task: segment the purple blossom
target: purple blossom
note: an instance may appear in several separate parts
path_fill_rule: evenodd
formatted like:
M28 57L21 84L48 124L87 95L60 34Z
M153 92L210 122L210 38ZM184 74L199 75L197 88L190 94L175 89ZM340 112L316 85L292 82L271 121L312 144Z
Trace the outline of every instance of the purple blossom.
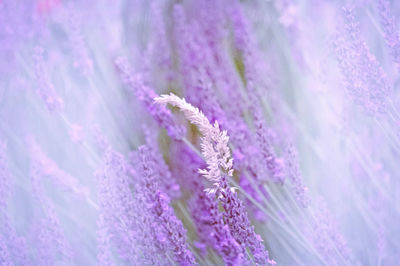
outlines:
M154 48L153 46L157 64L161 67L164 68L168 71L172 66L172 57L171 53L170 44L167 36L166 27L163 15L164 9L166 4L161 1L151 2L151 13L153 18L153 22L152 27L155 32Z
M144 129L146 136L146 145L149 149L149 153L151 153L151 158L154 158L155 161L158 162L155 166L156 175L160 176L159 180L162 191L168 195L172 199L178 199L181 195L179 184L177 184L175 177L171 173L168 166L165 162L163 158L162 154L158 146L158 141L157 136L153 133L157 131L155 131L150 128Z
M66 19L65 26L70 39L70 44L74 60L73 65L76 68L80 71L85 75L90 75L93 71L93 63L91 58L90 58L88 50L86 46L85 41L81 32L82 31L81 27L80 19L77 12L72 8L74 7L69 7L65 15Z
M389 1L385 0L378 0L378 8L380 19L381 25L383 30L386 43L390 50L390 53L394 62L396 63L398 68L400 68L400 38L398 30L395 19L392 14L390 9L390 5Z
M244 206L242 202L235 193L230 190L225 176L224 175L220 181L219 187L221 188L218 192L218 197L221 202L224 209L223 215L226 223L229 227L232 235L239 244L249 248L257 265L263 265L274 264L274 261L269 259L268 252L262 244L263 240L259 235L255 233L254 229L249 220Z
M339 232L337 224L324 201L321 200L316 203L317 205L317 213L315 213L312 230L310 233L311 240L313 241L315 247L328 264L333 265L340 265L344 261L349 261L351 255L346 243L343 237Z
M4 142L0 140L0 210L2 210L7 207L7 203L11 195L11 188L10 190L11 184L11 176L8 167L7 158L6 154L7 146L6 142Z
M62 98L58 96L53 84L49 73L44 60L43 55L44 52L42 48L38 47L35 50L33 57L35 66L35 73L38 84L36 91L37 93L42 99L45 103L46 106L49 111L62 111L64 104Z
M391 90L391 86L388 82L386 75L376 58L370 52L366 44L360 35L360 27L358 22L356 21L353 8L344 7L343 10L345 21L344 31L337 38L335 42L336 50L336 54L341 72L343 76L346 89L348 94L354 102L364 108L365 112L374 115L386 112L388 96Z
M308 189L303 183L299 167L299 164L296 151L293 145L288 145L286 153L287 171L288 178L291 184L291 188L294 194L295 200L301 205L299 206L307 207L310 201L308 193Z
M190 203L192 211L193 218L196 224L200 239L215 249L222 257L226 265L241 265L245 259L243 247L238 244L232 236L228 225L225 225L222 214L218 209L218 204L211 194L205 193L203 187L198 182L194 181L197 187L194 197Z
M185 128L176 124L169 110L153 103L153 99L159 96L152 89L145 85L142 79L139 75L134 76L134 72L128 62L125 58L121 57L115 60L115 64L119 72L124 83L126 83L129 87L135 94L138 99L139 99L150 114L155 120L158 124L166 128L169 135L173 138L179 140L183 138L185 134Z
M65 263L72 263L73 252L71 247L62 231L60 223L52 205L48 204L48 201L42 203L44 213L44 217L37 220L35 224L31 228L31 234L34 242L37 243L37 260L38 265L52 265L57 262L61 261Z
M5 239L4 240L1 234L0 236L0 264L3 265L9 266L13 265L12 260L7 247Z
M109 266L114 265L112 257L111 248L111 242L109 230L108 230L106 222L106 218L104 214L100 214L97 223L98 248L97 263L98 265L103 266Z
M183 146L179 150L177 153L177 157L184 168L184 173L180 172L182 179L186 179L191 184L187 186L194 193L188 204L199 236L198 245L207 247L208 246L213 248L223 259L226 265L241 265L245 260L244 250L231 235L229 227L224 222L222 214L219 210L215 196L205 193L201 178L197 170L205 164L200 160L198 156Z
M15 263L26 264L27 262L27 258L26 241L24 237L19 237L12 225L8 210L9 210L8 205L12 195L12 191L11 186L13 177L8 166L7 143L0 140L0 254L0 264L9 265L13 265L14 261Z
M136 245L135 211L135 202L130 185L130 178L127 172L128 165L123 155L108 147L104 155L104 168L96 173L100 185L99 190L101 202L100 203L100 215L99 219L106 219L104 222L109 233L112 242L116 247L120 257L132 263L138 260L138 249L133 247ZM97 221L102 225L102 220ZM99 230L103 230L100 226ZM100 252L99 256L103 256Z
M61 169L59 167L54 161L47 157L33 137L27 137L27 142L30 152L32 159L33 159L32 166L35 170L33 171L37 173L33 174L35 178L49 177L54 183L64 190L69 191L77 195L82 197L86 197L88 193L88 188L82 186L76 178L67 173ZM36 186L40 181L36 180L32 180Z
M259 65L257 58L259 57L255 41L252 37L249 23L237 1L236 0L229 10L230 12L234 33L234 37L236 48L240 51L244 69L244 75L245 79L244 84L248 94L250 105L250 110L252 115L255 128L255 132L257 143L260 148L260 163L258 172L260 176L263 176L265 172L270 176L271 180L278 183L284 182L283 163L282 158L278 158L275 153L273 146L270 140L269 132L271 129L267 127L262 110L262 106L258 92L255 85L262 83L260 77Z
M141 177L141 181L140 192L143 193L146 198L145 202L150 209L156 223L153 228L157 235L159 241L167 243L166 244L164 252L173 252L175 260L181 265L197 265L196 261L193 255L187 246L186 239L186 232L181 221L177 219L172 208L169 205L169 197L159 190L158 185L159 184L158 179L160 178L154 170L154 167L156 163L154 158L152 158L148 147L143 146L139 148L139 157L140 161L139 170Z

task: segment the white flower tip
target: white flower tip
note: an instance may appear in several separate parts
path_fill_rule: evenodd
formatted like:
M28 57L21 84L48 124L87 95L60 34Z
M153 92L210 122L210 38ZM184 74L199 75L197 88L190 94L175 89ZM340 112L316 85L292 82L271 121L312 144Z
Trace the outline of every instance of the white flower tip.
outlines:
M216 192L216 188L207 188L203 190L208 194L215 194Z
M232 193L236 193L234 192L239 188L235 187L231 187L230 189Z

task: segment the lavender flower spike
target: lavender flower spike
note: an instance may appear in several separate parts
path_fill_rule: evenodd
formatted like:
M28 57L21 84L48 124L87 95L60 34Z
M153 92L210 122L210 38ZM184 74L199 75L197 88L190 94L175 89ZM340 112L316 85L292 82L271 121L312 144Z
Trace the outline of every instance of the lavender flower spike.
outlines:
M62 98L58 96L53 84L51 81L50 76L46 67L45 62L43 56L43 48L37 47L34 52L33 58L35 66L35 73L38 84L36 91L38 95L42 98L45 103L48 110L52 112L53 111L60 111L63 109L64 105Z
M115 65L119 72L122 80L136 95L137 98L139 99L150 114L159 125L165 127L170 137L174 139L179 140L184 137L186 132L184 127L177 126L174 120L170 111L164 108L159 108L161 107L153 105L152 99L156 97L157 93L153 90L147 86L145 84L140 75L134 75L134 72L127 59L123 57L120 57L115 60Z
M171 104L171 105L179 108L184 114L187 119L193 124L197 125L203 137L201 139L201 152L207 164L207 169L198 170L205 178L214 183L215 188L211 189L207 191L214 194L219 187L219 182L224 174L232 178L233 172L233 160L228 144L229 138L226 131L222 131L219 129L219 125L216 120L213 126L201 111L188 103L182 97L182 99L171 93L170 95L163 95L160 97L155 98L155 101L162 104Z
M384 38L388 47L389 47L392 59L400 70L400 36L396 24L395 19L391 13L390 7L390 3L386 0L378 0L378 8L380 19L381 25L384 32Z
M139 171L142 177L141 184L140 193L142 193L154 218L155 224L152 225L153 229L157 234L160 244L164 243L165 247L161 249L161 251L173 253L176 261L182 266L197 265L197 263L192 253L188 248L186 241L186 232L181 221L176 217L173 209L169 204L170 200L168 196L159 190L159 177L157 171L154 171L155 165L157 164L150 149L146 146L141 146L139 149Z

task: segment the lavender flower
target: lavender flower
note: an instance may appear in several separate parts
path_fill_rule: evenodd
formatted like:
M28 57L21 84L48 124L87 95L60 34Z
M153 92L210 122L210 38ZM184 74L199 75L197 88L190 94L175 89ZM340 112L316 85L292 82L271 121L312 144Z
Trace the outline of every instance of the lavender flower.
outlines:
M146 146L139 147L140 166L139 170L142 177L142 184L141 189L145 196L147 205L151 208L151 212L155 217L156 226L155 231L159 240L167 244L165 252L173 251L175 260L181 265L195 265L197 264L192 253L189 250L186 243L186 233L181 222L176 217L173 210L169 205L169 198L158 189L157 177L153 171L155 163L154 159Z
M291 183L291 187L293 191L294 195L295 198L300 205L300 206L307 207L309 203L309 201L308 188L303 185L303 181L302 181L300 172L299 167L296 150L294 149L293 145L288 145L286 153L287 158L286 160L287 164L288 178Z
M390 8L390 3L386 0L378 0L378 10L379 12L381 25L383 30L386 43L390 50L390 53L394 62L395 62L398 68L400 67L400 38L398 30L396 26L395 19L391 13Z
M143 104L147 110L155 120L159 124L166 128L169 135L173 138L178 140L184 137L185 133L185 129L177 125L173 119L170 111L166 109L159 106L154 105L152 99L158 96L153 90L146 86L140 76L134 76L131 68L127 60L121 57L116 60L115 63L121 75L122 80L125 82L136 95L136 96Z
M98 265L105 266L109 266L114 265L113 263L111 249L111 244L109 231L107 227L105 215L101 214L100 213L97 224L98 230L97 232L98 236L98 250L97 261Z
M199 234L202 240L207 243L219 253L223 259L226 265L241 265L244 261L244 251L242 246L240 246L232 236L228 225L225 225L222 214L219 212L217 203L210 193L208 194L201 190L202 186L198 182L200 181L194 181L197 185L197 189L195 196L191 202L193 217L196 223Z
M53 264L60 259L66 262L71 262L73 255L72 250L62 231L60 223L54 210L54 207L50 205L44 206L45 217L39 221L37 225L33 228L34 232L31 232L35 234L34 240L38 242L38 260L40 265L49 265Z
M229 10L230 12L233 25L236 48L241 52L244 68L244 82L246 90L247 90L250 104L250 110L253 117L257 142L260 147L260 151L261 169L259 169L260 175L263 176L265 172L271 177L272 181L280 183L284 182L283 167L283 160L275 155L268 132L268 128L263 117L262 111L262 107L256 87L256 84L261 82L257 58L259 57L255 41L251 36L249 22L245 17L241 8L237 1L234 1L234 3Z
M222 214L219 210L218 203L215 199L214 195L205 192L203 184L197 171L203 163L198 160L198 156L185 147L180 147L178 156L182 165L185 165L186 171L182 174L182 178L189 179L191 189L195 193L188 203L199 235L199 243L212 247L223 259L226 265L240 265L245 262L245 257L243 248L236 241L232 236L230 232L229 226L225 225Z
M89 55L88 50L86 45L82 34L81 23L78 13L73 6L69 6L66 11L65 18L65 24L67 33L70 39L70 44L74 60L73 65L77 69L82 72L83 75L89 75L93 73L93 64L92 60Z
M57 94L51 79L44 61L43 54L43 49L38 46L35 50L33 58L34 58L35 68L35 73L38 84L36 91L37 93L42 99L45 103L48 110L51 111L58 111L62 110L64 105L63 101Z
M256 264L259 265L275 264L274 261L269 259L268 251L266 251L262 243L262 238L254 232L254 228L251 224L249 220L243 204L242 202L232 190L228 189L229 187L225 176L223 176L218 187L222 188L218 191L219 193L219 199L222 203L224 210L224 214L223 212L225 222L229 225L231 232L233 236L239 244L248 247L252 253Z
M74 193L82 197L86 197L88 189L81 185L78 180L69 174L60 169L58 165L44 154L39 145L35 141L32 136L27 137L27 141L33 161L32 167L37 171L37 175L49 177L54 183L58 185L63 189ZM37 181L33 181L35 185Z
M136 240L135 236L136 232L134 215L135 207L135 201L130 187L129 176L127 172L127 163L123 155L108 147L104 155L104 168L97 173L100 185L99 189L101 201L101 213L98 221L102 227L102 216L105 220L104 222L112 242L116 247L120 257L132 263L138 260L138 250L132 247L136 245ZM99 230L103 230L100 226ZM102 256L101 252L98 256Z
M315 246L320 253L324 258L329 265L340 265L344 259L344 261L350 261L350 252L343 237L338 230L336 222L327 208L325 201L320 200L317 204L318 211L315 215L315 219L313 223L313 229L310 234L313 242Z
M166 164L164 160L161 152L158 147L158 143L157 136L153 133L157 131L149 129L145 129L146 139L146 145L149 149L149 153L151 153L151 158L158 162L154 169L157 175L161 177L159 180L162 191L168 195L172 199L178 199L181 195L179 184L176 183L176 179L172 175L167 164Z
M343 34L338 35L335 43L336 47L336 53L340 69L342 73L348 94L355 103L363 107L367 113L375 115L386 112L388 96L391 90L391 87L387 80L386 74L381 67L375 56L371 54L366 44L360 36L360 28L359 24L355 19L353 8L346 8L343 8L346 23Z
M1 265L6 265L8 266L13 265L8 249L6 245L6 243L2 236L0 234L0 261Z
M19 237L13 226L8 212L9 208L8 207L12 192L11 186L13 177L8 166L7 151L7 143L0 140L0 263L6 265L13 265L13 263L27 264L27 258L26 241L24 237Z
M10 184L11 178L8 167L7 159L6 154L7 145L4 141L0 141L0 179L1 177L0 184L0 210L3 210L7 205L7 203L11 194Z

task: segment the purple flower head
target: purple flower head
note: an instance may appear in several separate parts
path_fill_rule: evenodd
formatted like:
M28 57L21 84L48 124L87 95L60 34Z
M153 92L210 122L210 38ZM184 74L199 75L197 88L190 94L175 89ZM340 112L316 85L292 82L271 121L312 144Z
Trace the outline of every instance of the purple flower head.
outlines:
M177 184L175 177L171 173L168 166L165 162L161 152L159 149L157 135L154 133L157 132L153 127L144 129L146 137L146 145L149 149L151 156L159 163L155 166L155 170L158 176L160 176L159 180L160 186L163 192L167 194L171 199L178 199L181 195L179 184Z
M7 144L1 140L0 141L0 211L6 207L9 199L11 195L11 188L10 190L11 184L11 176L8 168L7 155L6 150L7 152Z
M269 259L269 255L262 243L263 241L261 237L255 233L254 228L251 224L244 206L241 200L239 199L237 194L230 189L225 176L223 176L219 183L220 190L218 190L218 197L221 202L224 209L223 215L225 222L229 227L232 235L239 244L249 248L257 265L262 265L273 264L273 261Z
M13 177L8 166L7 143L1 140L0 141L0 254L0 265L13 265L14 263L21 264L27 264L27 256L26 241L24 237L19 237L13 225L8 212L9 208L8 207L12 194L11 186Z
M387 45L389 47L391 56L392 56L392 59L396 64L399 70L400 68L400 37L398 29L396 25L395 17L394 18L390 9L390 5L389 1L385 0L378 0L378 8L380 19L381 25L384 33L384 37Z
M33 176L39 177L37 175L42 176L38 178L46 177L50 178L54 183L63 189L71 192L82 197L86 197L88 193L88 188L82 186L76 178L65 172L61 169L59 167L54 161L47 157L33 137L27 137L27 142L30 152L31 156L33 160L32 166L35 170L33 171L37 173ZM32 181L36 184L37 181Z
M3 238L1 234L0 235L0 264L2 265L9 266L13 265L12 259L9 253L8 247L7 247L5 239Z
M89 53L82 34L81 23L81 19L79 16L79 14L71 4L67 9L64 15L65 24L66 30L70 40L70 44L73 56L73 67L77 68L83 75L89 75L93 73L93 64L92 60L89 55Z
M360 33L360 24L355 20L354 8L343 7L343 11L345 23L343 32L338 36L335 42L336 50L336 54L341 72L344 78L344 81L348 94L356 104L364 108L365 112L372 115L376 115L386 112L388 96L391 91L391 86L388 82L386 75L375 56L371 54L367 45L363 40Z
M31 234L35 243L37 243L36 250L37 248L37 261L38 265L50 265L54 264L58 262L71 263L73 256L73 251L64 234L62 231L61 225L53 206L47 202L43 202L44 217L39 219L31 228Z
M180 220L178 220L169 204L170 201L167 195L160 191L158 180L161 178L155 170L156 162L148 147L142 145L139 149L139 172L141 176L141 183L140 188L141 192L145 198L145 202L150 210L154 218L154 231L157 232L157 238L161 243L165 243L163 252L167 253L172 252L176 261L181 265L197 265L196 261L192 253L188 248L186 241L186 232Z
M108 148L104 155L104 168L97 174L99 179L101 200L100 205L103 217L107 219L107 224L109 232L111 236L112 242L117 248L120 257L132 263L138 259L138 250L133 247L136 245L135 236L136 231L135 224L135 202L130 185L130 178L127 171L128 167L128 164L123 155L109 148Z
M155 91L150 88L145 84L139 74L135 76L133 71L127 60L127 59L121 57L115 60L115 64L119 72L124 83L126 83L154 119L158 124L166 128L169 135L174 139L180 140L184 137L185 133L185 128L176 124L174 120L170 111L164 107L157 105L153 103L153 99L158 96Z
M238 244L232 236L228 225L225 225L222 214L218 209L218 203L213 195L205 193L203 187L199 181L195 181L196 187L195 194L190 203L192 211L193 218L196 224L200 239L203 242L214 248L223 259L226 265L242 265L245 257L243 247ZM195 179L198 176L194 176Z
M98 250L97 259L97 264L101 266L110 266L114 265L112 257L111 248L111 238L107 225L107 221L104 214L100 214L97 223Z
M43 48L37 47L34 52L33 58L34 60L35 73L38 84L36 91L37 93L42 99L44 101L46 106L49 111L62 111L64 104L62 98L58 96L50 77L50 75L46 66L43 56Z
M249 108L252 115L255 128L256 141L259 147L259 165L257 170L259 177L269 176L272 182L283 183L284 179L284 174L283 172L284 166L282 158L276 156L269 132L271 130L267 125L263 115L262 104L260 100L262 95L259 94L255 84L262 84L262 82L259 58L260 57L255 40L252 37L250 26L250 23L244 14L241 6L238 1L234 1L234 3L228 10L231 17L234 38L236 47L239 51L241 55L240 61L242 61L244 69L244 85L248 93L249 101Z
M292 190L294 194L294 196L296 200L301 206L306 207L308 206L310 200L309 197L308 193L308 189L303 183L299 167L296 150L295 149L293 145L288 145L287 150L287 156L286 160L287 164L287 171L289 182L290 180Z
M316 203L317 205L317 212L315 215L315 219L313 222L312 232L310 232L310 236L314 244L316 249L320 252L321 256L325 259L328 264L333 265L341 265L343 260L347 262L350 261L351 254L349 249L343 237L340 233L338 229L337 223L332 215L329 210L326 204L322 199Z

